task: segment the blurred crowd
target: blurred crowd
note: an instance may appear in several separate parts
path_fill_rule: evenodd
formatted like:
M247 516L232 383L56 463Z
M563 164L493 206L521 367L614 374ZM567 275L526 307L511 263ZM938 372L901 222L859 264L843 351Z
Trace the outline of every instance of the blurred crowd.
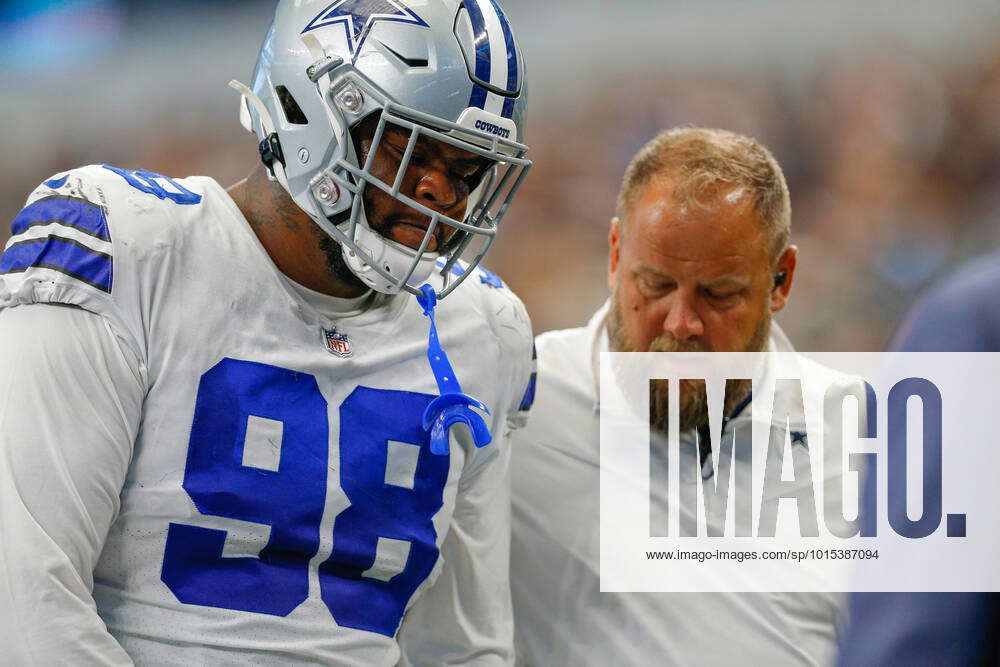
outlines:
M537 165L493 262L528 302L538 331L574 324L604 298L607 224L624 167L637 148L661 128L684 124L721 127L757 137L772 149L787 174L793 202L793 241L801 248L800 265L790 307L778 317L800 349L819 351L880 351L916 295L960 260L1000 246L1000 40L970 49L968 61L934 66L914 54L880 48L855 53L805 77L743 74L737 76L701 71L665 76L643 71L610 83L581 109L572 126L532 117L532 143Z
M660 129L683 124L721 127L757 137L774 151L788 178L793 200L793 240L802 252L790 306L778 318L800 349L812 351L880 351L915 296L961 260L1000 246L1000 38L971 39L961 58L935 59L884 43L853 50L823 64L788 72L694 68L683 72L651 70L604 76L592 81L582 102L554 113L551 106L531 109L527 139L536 166L506 220L501 238L486 264L504 278L526 301L537 331L581 325L606 296L606 235L621 177L632 154ZM12 220L28 192L48 175L82 163L103 162L179 176L205 173L227 185L246 174L255 162L255 141L241 130L232 113L203 114L181 108L165 108L144 123L145 129L113 142L84 142L70 122L24 167L0 166L0 216Z

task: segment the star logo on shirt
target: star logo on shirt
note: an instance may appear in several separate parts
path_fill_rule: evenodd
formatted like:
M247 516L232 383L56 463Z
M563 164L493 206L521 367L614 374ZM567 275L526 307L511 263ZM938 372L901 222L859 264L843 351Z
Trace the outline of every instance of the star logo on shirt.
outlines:
M349 50L352 55L352 62L356 61L366 39L374 25L379 22L398 22L427 27L429 25L403 3L397 0L337 0L319 13L303 30L303 34L310 31L339 24L344 27Z

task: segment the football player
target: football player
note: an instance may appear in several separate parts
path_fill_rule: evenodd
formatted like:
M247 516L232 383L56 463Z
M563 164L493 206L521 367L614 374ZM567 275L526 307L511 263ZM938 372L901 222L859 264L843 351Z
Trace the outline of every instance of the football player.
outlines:
M251 85L239 84L242 123L258 137L262 162L247 179L226 191L211 178L174 178L99 164L57 174L32 192L0 260L0 646L12 664L295 664L380 665L507 664L513 659L508 569L509 520L507 435L524 417L531 366L531 329L522 305L498 277L477 266L530 165L524 144L524 66L506 17L494 0L340 0L331 4L282 0L262 47Z

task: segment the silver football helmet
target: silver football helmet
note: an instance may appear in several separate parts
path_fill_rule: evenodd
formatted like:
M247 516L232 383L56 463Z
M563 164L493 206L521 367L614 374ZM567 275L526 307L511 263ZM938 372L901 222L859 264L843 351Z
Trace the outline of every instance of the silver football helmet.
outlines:
M524 64L506 16L494 0L281 0L260 52L251 88L234 81L230 84L242 93L241 122L259 137L261 155L272 176L326 233L341 244L347 265L363 282L381 293L416 293L436 268L446 279L440 298L448 295L474 270L492 244L501 221L531 166L522 143L526 100ZM485 165L467 203L465 219L453 219L399 191L419 138L428 137L479 156ZM376 188L425 216L429 225L417 250L380 235L369 223L362 199L366 187ZM389 123L410 135L393 183L382 180L370 170ZM373 114L378 114L377 126L364 163L360 163L350 131ZM446 244L427 252L440 224L456 229Z

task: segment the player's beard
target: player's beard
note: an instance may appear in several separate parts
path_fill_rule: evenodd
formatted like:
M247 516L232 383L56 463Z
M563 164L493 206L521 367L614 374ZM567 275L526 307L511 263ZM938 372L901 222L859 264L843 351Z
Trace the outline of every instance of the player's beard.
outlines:
M681 380L680 385L679 412L679 428L682 433L709 424L706 386L704 380ZM665 436L669 433L669 383L665 380L651 380L650 385L650 428ZM610 349L615 352L637 352L625 331L620 302L616 292L612 296L606 323ZM770 333L771 313L765 306L761 313L754 331L741 349L724 351L741 352L761 352L766 348ZM648 352L713 352L702 341L682 342L661 334L650 343ZM730 417L734 409L749 396L752 389L752 381L748 379L729 379L726 383L723 414Z
M347 286L365 290L369 289L367 285L350 269L343 254L343 246L336 240L324 231L318 225L314 225L318 240L319 246L324 255L328 269L332 272L337 279Z

